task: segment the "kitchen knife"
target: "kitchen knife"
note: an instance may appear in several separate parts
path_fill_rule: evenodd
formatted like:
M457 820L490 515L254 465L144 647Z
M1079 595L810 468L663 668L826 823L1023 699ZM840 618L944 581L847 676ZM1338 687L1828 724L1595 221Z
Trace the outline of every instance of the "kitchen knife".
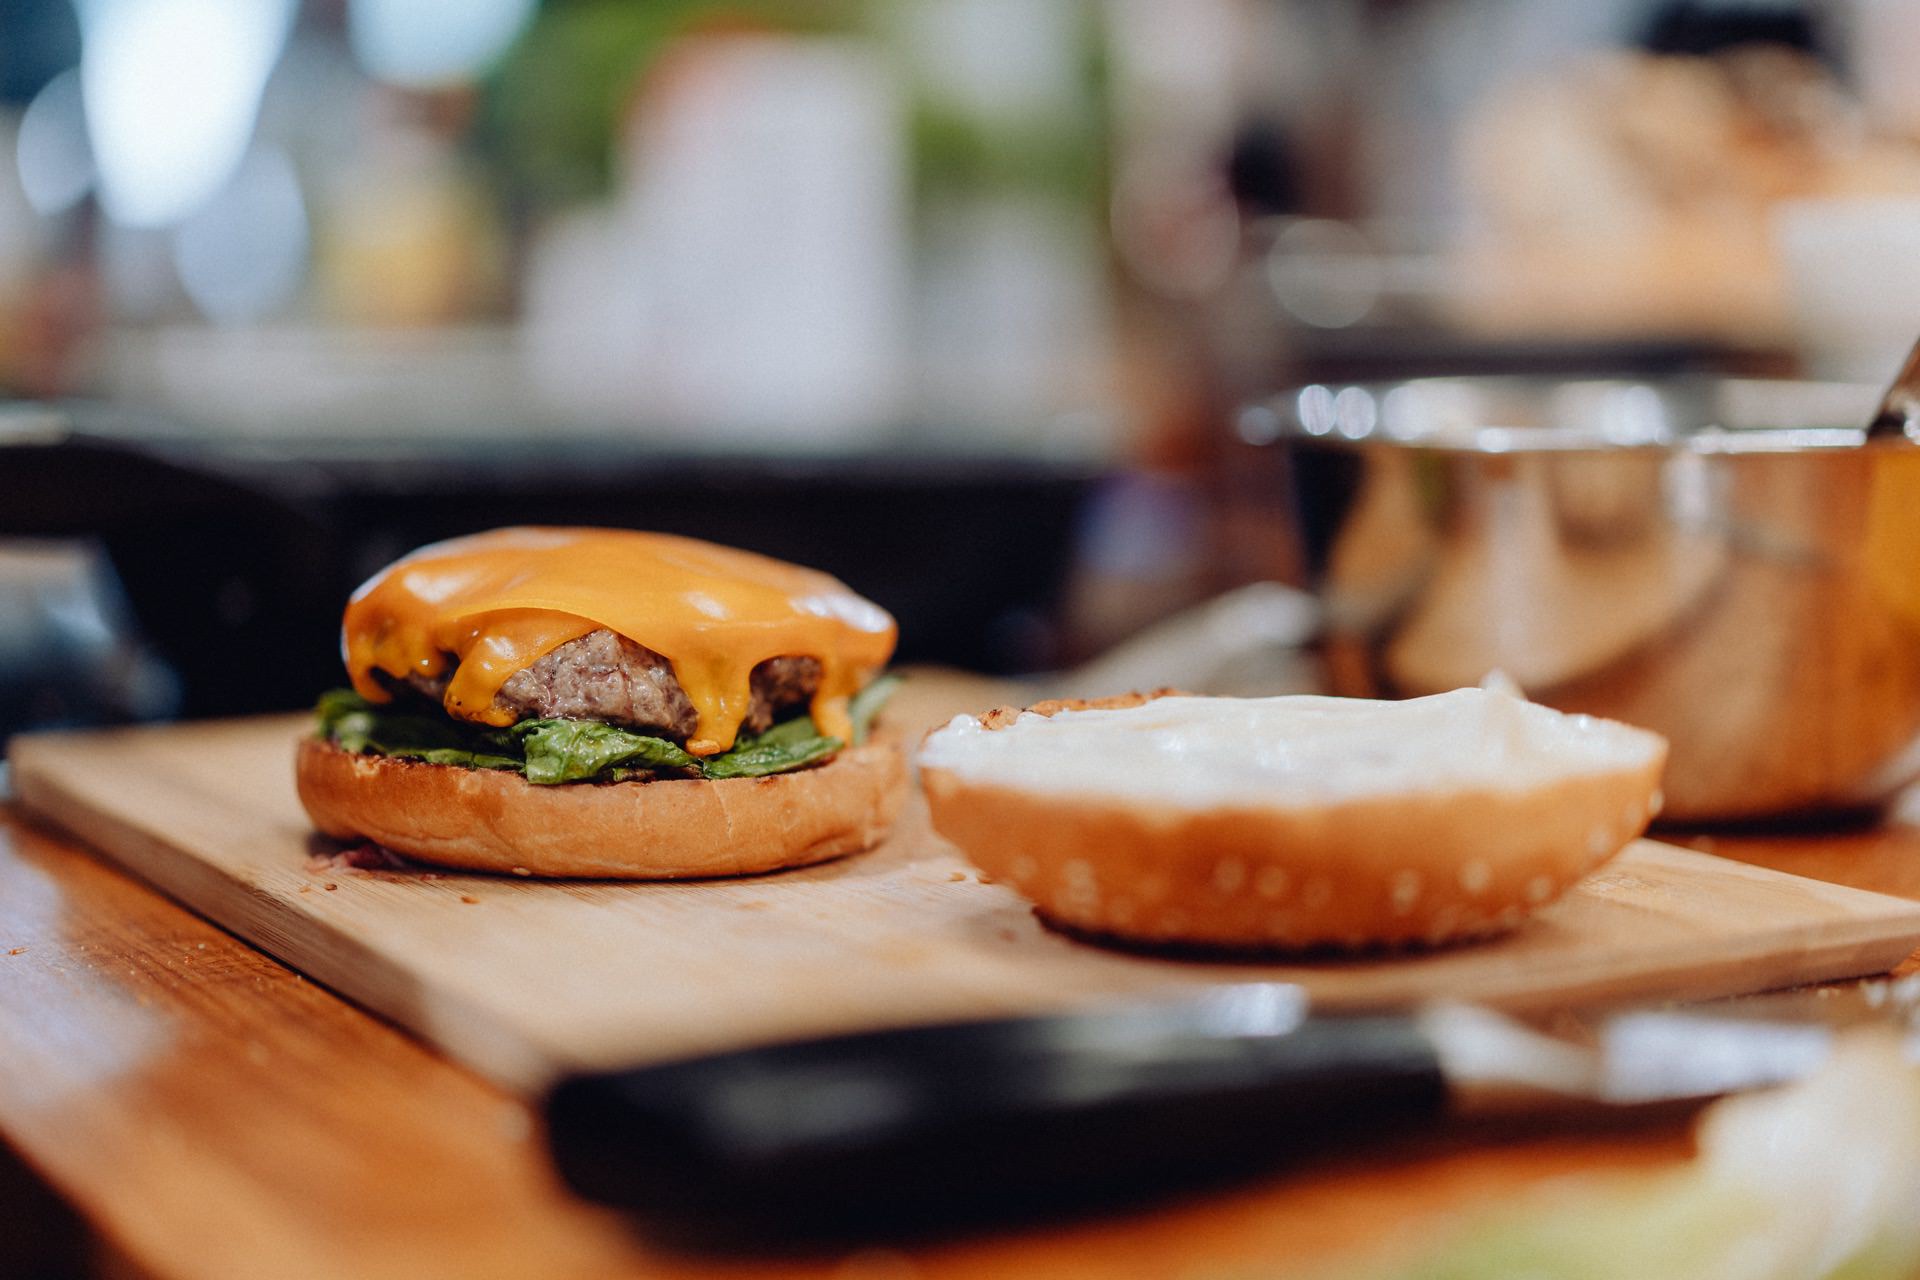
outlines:
M1451 1112L1596 1102L1627 1105L1703 1098L1801 1077L1824 1061L1838 1027L1906 1010L1917 998L1910 982L1621 1013L1589 1021L1560 1018L1550 1033L1479 1007L1441 1004L1409 1015L1313 1015L1303 989L1287 984L1232 984L1175 1000L1061 1015L933 1025L782 1044L560 1081L544 1102L550 1146L563 1178L582 1195L633 1210L734 1222L808 1222L931 1211L987 1199L1010 1206L1238 1172L1383 1129L1427 1123Z

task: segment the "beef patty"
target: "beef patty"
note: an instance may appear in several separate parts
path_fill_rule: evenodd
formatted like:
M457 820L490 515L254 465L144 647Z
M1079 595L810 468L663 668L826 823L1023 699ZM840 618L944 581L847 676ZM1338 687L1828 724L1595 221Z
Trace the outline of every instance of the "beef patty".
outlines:
M511 711L516 720L547 717L593 719L647 731L683 744L695 729L698 715L665 657L607 629L598 629L556 648L507 680L496 696L496 705ZM740 729L755 734L809 702L820 681L820 662L812 657L780 656L759 663L751 672L752 707ZM452 664L438 676L409 675L406 683L430 698L441 700L452 674Z

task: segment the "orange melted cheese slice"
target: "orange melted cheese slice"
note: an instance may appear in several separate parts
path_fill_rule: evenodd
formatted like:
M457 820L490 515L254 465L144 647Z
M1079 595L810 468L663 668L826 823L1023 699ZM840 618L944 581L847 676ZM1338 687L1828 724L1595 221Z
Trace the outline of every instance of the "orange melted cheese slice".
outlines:
M342 648L353 686L370 701L386 702L392 694L374 674L437 676L457 662L443 702L450 716L501 726L516 719L495 697L510 678L559 646L603 627L666 657L699 717L686 749L701 756L730 749L751 706L750 673L761 661L780 656L811 656L821 663L821 679L810 710L824 734L849 740L848 699L886 664L894 648L897 626L887 613L824 573L687 538L629 531L532 527L499 530L429 545L395 563L356 590L343 620Z

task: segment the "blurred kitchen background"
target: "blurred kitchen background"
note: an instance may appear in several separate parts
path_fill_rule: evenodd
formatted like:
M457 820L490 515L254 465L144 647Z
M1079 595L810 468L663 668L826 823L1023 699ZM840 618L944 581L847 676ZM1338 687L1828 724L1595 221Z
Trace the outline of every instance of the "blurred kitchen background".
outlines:
M1720 4L1603 0L6 0L0 7L0 736L23 727L295 707L337 679L337 611L360 578L420 541L512 521L665 528L761 549L832 570L901 617L904 658L1016 673L1078 663L1179 610L1247 583L1299 581L1303 558L1270 414L1239 407L1286 385L1451 373L1789 373L1883 381L1920 324L1920 6L1900 0Z

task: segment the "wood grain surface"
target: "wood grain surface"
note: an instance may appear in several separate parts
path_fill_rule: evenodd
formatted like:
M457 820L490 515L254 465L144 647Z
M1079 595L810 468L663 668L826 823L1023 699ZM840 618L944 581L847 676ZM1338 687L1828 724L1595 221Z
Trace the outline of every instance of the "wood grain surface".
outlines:
M529 1107L93 857L79 843L0 809L0 1139L77 1211L119 1263L112 1274L170 1280L892 1280L1281 1277L1430 1242L1437 1232L1543 1182L1665 1166L1689 1151L1683 1116L1646 1117L1614 1128L1459 1130L1366 1148L1213 1193L1139 1205L1128 1212L926 1243L846 1247L795 1257L685 1254L565 1195L547 1167ZM0 1274L11 1275L9 1247L38 1206L0 1198Z
M1077 1280L1324 1275L1358 1259L1412 1249L1537 1187L1668 1166L1688 1153L1687 1116L1666 1114L1599 1126L1462 1129L1369 1147L1236 1186L1104 1216L928 1243L866 1247L798 1257L684 1255L564 1196L546 1168L527 1106L92 856L80 842L0 808L0 1139L95 1230L123 1274L174 1280L547 1277L560 1280L959 1280L974 1276ZM1845 830L1685 837L1715 853L1850 885L1920 899L1920 804L1878 825ZM37 1204L8 1199L0 1186L0 1275ZM984 705L997 694L982 685L969 705Z
M819 867L751 879L673 884L532 881L500 876L343 872L309 867L318 843L293 795L290 760L303 720L279 718L15 740L14 783L26 803L205 915L512 1088L534 1088L565 1068L627 1065L767 1040L922 1020L1057 1008L1235 980L1295 981L1327 1007L1388 1007L1440 996L1518 1007L1723 994L1886 970L1913 949L1920 927L1916 905L1643 840L1508 939L1436 952L1290 963L1211 962L1106 950L1047 931L1009 888L984 882L927 829L924 806L910 802L895 836L875 852ZM915 726L982 703L982 687L928 676L916 682L900 718Z

